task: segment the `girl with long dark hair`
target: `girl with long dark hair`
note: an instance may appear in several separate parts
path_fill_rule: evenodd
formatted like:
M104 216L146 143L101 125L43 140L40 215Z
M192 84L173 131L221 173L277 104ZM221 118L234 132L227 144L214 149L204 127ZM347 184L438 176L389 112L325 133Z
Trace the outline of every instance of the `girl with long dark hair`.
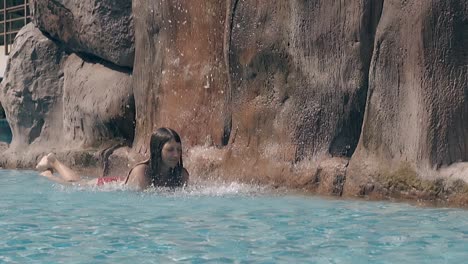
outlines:
M121 182L126 185L140 189L145 189L151 186L174 187L184 186L188 182L189 175L187 171L183 166L182 153L182 146L180 136L172 129L163 127L158 129L151 135L150 142L150 157L146 160L134 166L128 173L126 177L102 177L91 180L84 180L75 172L56 159L55 155L51 153L41 159L36 168L44 171L41 175L53 181L65 184L69 184L74 183L90 185L102 185L111 182ZM52 174L55 170L60 176Z

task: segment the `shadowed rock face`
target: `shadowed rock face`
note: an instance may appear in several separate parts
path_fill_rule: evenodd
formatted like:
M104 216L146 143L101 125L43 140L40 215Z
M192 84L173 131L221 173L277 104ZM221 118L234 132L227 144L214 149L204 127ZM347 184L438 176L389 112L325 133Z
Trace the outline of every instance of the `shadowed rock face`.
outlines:
M1 104L0 105L0 118L5 118L5 113L3 108Z
M250 146L258 150L266 148L273 143L281 145L278 154L288 161L298 161L330 153L335 156L351 156L358 142L364 109L367 81L368 64L372 47L372 32L371 17L367 15L370 7L349 0L345 3L325 1L239 1L233 9L229 53L232 101L228 102L233 110L232 140L243 148Z
M131 13L131 0L121 0L117 1L109 0L82 0L78 1L72 0L32 0L31 5L33 12L34 22L41 30L46 32L52 37L63 43L70 49L75 51L93 55L120 66L133 67L134 53L134 46L133 25Z
M382 17L377 30L376 41L371 67L369 89L365 120L360 143L357 152L352 158L348 176L350 190L371 181L370 178L406 167L415 171L440 167L468 160L468 58L466 48L468 44L468 2L456 0L446 1L404 1L386 0L383 9ZM424 173L422 178L429 177L431 173ZM462 178L468 175L457 175Z

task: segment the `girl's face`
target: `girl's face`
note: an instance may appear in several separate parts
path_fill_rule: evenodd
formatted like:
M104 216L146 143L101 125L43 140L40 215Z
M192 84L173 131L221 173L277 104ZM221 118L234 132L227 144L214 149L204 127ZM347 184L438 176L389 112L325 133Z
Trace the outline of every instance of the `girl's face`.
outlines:
M175 168L179 162L182 154L182 149L181 144L175 141L176 140L173 140L166 142L163 147L161 152L161 156L163 164L171 168Z

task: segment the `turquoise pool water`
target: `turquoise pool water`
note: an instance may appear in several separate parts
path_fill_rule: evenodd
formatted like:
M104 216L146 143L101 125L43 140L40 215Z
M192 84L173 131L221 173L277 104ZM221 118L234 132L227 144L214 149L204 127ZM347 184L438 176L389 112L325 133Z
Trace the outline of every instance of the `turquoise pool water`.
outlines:
M115 186L108 186L101 189L59 186L39 177L35 172L0 170L0 263L241 263L466 263L468 256L468 211L459 209L421 208L399 203L332 200L274 192L255 186L236 184L201 185L178 191L155 191L141 193L123 190Z

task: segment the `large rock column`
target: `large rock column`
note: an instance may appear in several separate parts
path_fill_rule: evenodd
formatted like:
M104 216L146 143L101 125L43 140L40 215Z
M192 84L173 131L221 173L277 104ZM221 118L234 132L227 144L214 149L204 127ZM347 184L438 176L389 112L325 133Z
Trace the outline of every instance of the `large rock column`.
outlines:
M419 190L435 187L430 184L421 184L426 180L432 181L441 176L434 169L460 162L468 161L468 60L466 48L468 44L468 2L461 0L439 1L409 1L385 0L382 17L378 27L370 74L370 85L364 125L358 149L352 159L347 180L347 193L365 193L374 188L385 191L406 191L414 188Z
M232 139L235 145L251 149L261 154L263 149L279 144L275 156L281 156L283 160L294 162L323 155L351 156L359 139L367 89L367 71L373 43L373 14L369 10L374 7L366 1L348 1L344 3L336 1L269 1L239 1L233 10L232 29L229 55L232 99L231 104L233 118Z
M132 3L136 28L136 54L134 72L134 88L137 117L137 128L134 148L141 153L146 153L148 140L153 130L161 126L169 126L181 132L188 145L202 144L206 141L221 145L224 132L224 99L227 88L227 74L224 58L224 39L226 6L225 1L211 0L175 1L149 0L137 0Z

